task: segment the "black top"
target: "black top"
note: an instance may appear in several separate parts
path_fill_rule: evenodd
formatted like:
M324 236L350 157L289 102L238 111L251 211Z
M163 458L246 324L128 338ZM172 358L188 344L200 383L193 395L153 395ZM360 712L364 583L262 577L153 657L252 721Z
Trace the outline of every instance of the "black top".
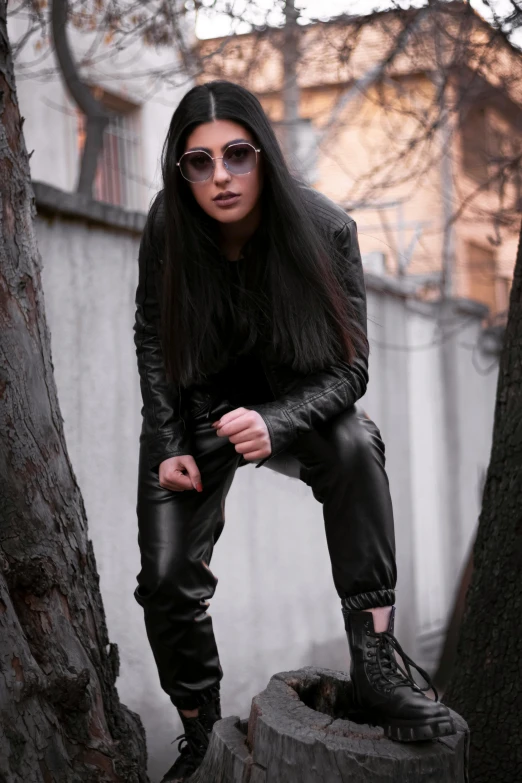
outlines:
M245 264L250 263L248 254L233 262L222 257L230 276L230 289L231 295L229 316L223 328L223 337L229 347L229 361L224 369L208 377L207 382L219 389L223 396L235 405L245 405L265 402L275 399L259 359L259 341L245 351L248 339L248 332L247 325L239 310L239 301L241 292L243 288L242 273Z

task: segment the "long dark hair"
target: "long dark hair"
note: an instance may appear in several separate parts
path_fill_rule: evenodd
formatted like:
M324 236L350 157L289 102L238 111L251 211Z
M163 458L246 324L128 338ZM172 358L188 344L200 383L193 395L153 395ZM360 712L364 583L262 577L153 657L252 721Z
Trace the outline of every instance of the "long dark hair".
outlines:
M185 149L186 139L197 125L218 119L234 121L249 130L261 152L264 169L264 182L261 195L262 223L248 244L250 251L244 267L245 297L235 313L235 319L242 317L246 330L245 351L262 339L266 351L278 361L304 374L318 370L340 359L351 363L358 349L367 345L365 335L358 326L334 271L332 257L335 252L302 194L299 181L290 173L271 125L258 99L242 86L223 80L215 80L195 87L187 92L174 112L163 148L162 159L163 190L159 195L163 201L165 220L165 241L161 287L161 338L167 375L170 381L185 388L224 368L228 359L222 328L230 308L229 263L220 252L219 224L199 206L176 164Z

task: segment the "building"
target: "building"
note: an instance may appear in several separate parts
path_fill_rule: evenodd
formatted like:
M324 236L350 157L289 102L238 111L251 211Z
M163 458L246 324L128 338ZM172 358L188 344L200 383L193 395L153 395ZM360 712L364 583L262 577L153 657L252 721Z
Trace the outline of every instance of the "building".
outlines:
M350 17L300 27L296 72L299 91L299 152L293 162L316 188L343 205L356 220L368 271L404 279L423 297L433 299L444 293L476 300L489 306L490 318L501 317L507 309L519 227L518 215L522 201L520 166L522 117L522 59L519 51L510 46L465 3L450 3L406 11L391 11L366 17ZM277 128L283 119L283 29L268 29L259 33L204 40L199 44L204 69L198 81L229 77L254 91ZM438 90L443 79L446 86L442 99ZM448 123L438 123L447 113Z
M95 28L96 18L77 16L78 10L68 24L69 42L82 79L88 84L94 95L114 115L106 131L93 191L95 199L131 210L144 212L160 186L159 156L172 114L182 95L190 86L174 48L147 43L147 34L129 35L120 49L109 30L105 33ZM24 10L9 15L8 30L14 55L17 92L24 123L24 133L29 153L32 178L69 192L76 190L85 135L84 117L70 96L58 65L56 55L45 33Z

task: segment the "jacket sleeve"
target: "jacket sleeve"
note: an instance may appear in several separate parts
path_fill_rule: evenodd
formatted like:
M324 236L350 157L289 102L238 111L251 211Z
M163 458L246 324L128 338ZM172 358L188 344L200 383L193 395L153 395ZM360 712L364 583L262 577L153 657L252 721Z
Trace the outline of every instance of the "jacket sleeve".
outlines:
M272 402L248 406L260 413L266 424L270 435L272 454L258 463L255 468L261 467L267 460L283 451L295 438L349 408L364 395L368 381L368 350L360 348L352 364L341 361L321 371L307 375L287 393ZM335 234L334 240L344 260L340 275L345 292L352 305L358 323L366 336L367 332L366 295L364 277L355 221L351 219Z
M158 473L160 463L167 458L191 453L190 439L181 415L179 390L167 381L159 335L160 311L158 296L158 281L161 270L161 201L157 196L150 209L140 243L138 262L139 272L135 300L134 338L143 406L141 411L143 419L140 441L145 441L149 468Z

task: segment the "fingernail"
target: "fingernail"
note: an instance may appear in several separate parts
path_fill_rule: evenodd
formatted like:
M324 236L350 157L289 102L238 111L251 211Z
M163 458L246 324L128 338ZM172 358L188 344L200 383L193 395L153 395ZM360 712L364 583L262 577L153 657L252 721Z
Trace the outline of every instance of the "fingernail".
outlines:
M198 492L202 492L203 490L202 484L200 483L199 482L196 486L196 488Z

